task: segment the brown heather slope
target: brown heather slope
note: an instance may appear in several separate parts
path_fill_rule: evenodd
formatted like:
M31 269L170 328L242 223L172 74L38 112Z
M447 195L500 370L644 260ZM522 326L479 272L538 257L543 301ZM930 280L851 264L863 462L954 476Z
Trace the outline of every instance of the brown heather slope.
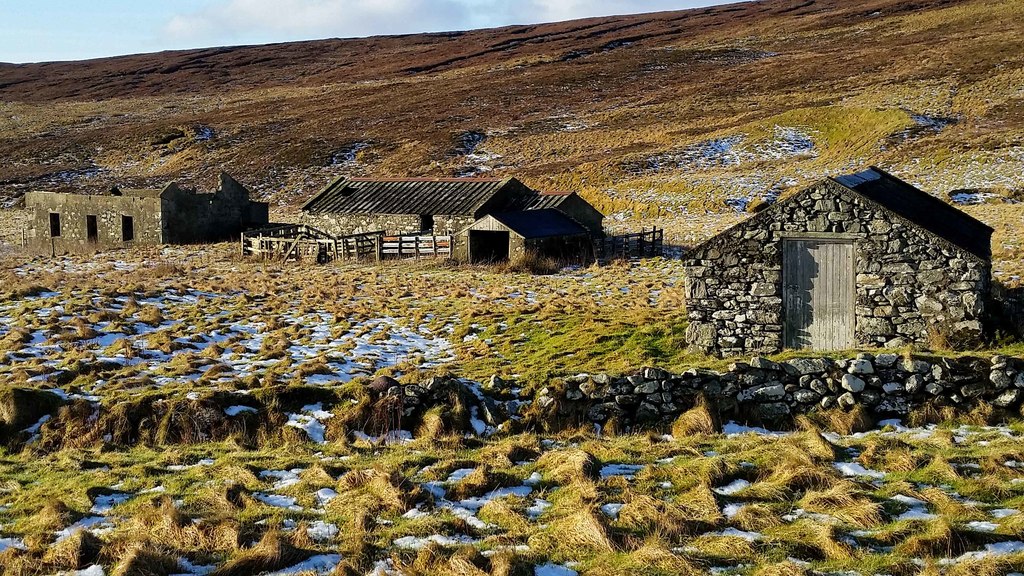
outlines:
M957 188L990 188L1000 198L1019 194L1024 163L1024 3L1014 0L866 0L774 0L704 9L475 31L170 52L86 61L0 67L0 198L14 198L30 188L97 190L116 182L138 185L176 179L208 186L222 167L285 207L293 207L337 175L448 175L484 171L520 175L535 186L580 189L625 228L658 221L679 243L691 242L740 217L734 208L755 197L771 198L825 175L876 162L944 197ZM1008 261L1021 257L1019 206L1001 203L994 209L975 209L1001 230L996 254ZM458 150L459 138L470 130L487 135L470 157Z

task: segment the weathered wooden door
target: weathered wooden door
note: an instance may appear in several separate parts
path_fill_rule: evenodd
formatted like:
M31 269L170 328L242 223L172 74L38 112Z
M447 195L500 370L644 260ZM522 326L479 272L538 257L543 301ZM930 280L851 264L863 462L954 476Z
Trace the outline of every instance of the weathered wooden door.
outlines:
M784 289L785 341L786 348L826 350L840 350L852 348L854 344L855 304L854 250L852 241L816 238L810 239L786 239L783 243L783 285Z

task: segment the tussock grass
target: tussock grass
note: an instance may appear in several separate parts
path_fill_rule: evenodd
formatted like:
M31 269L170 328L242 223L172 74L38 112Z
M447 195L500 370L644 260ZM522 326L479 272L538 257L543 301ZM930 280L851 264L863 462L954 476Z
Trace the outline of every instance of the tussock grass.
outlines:
M875 527L882 523L883 515L881 505L858 495L859 490L852 482L842 481L825 490L808 491L799 502L802 507L809 511L832 515L845 524L865 528Z
M551 480L563 484L568 484L574 481L591 480L596 479L601 466L599 461L591 454L583 450L573 450L546 452L537 462L538 466Z
M241 550L223 565L213 572L213 576L243 576L281 569L296 564L311 555L294 547L281 532L272 529L266 532L259 541L251 547Z
M542 552L547 552L558 558L576 558L596 553L613 552L616 547L599 512L585 508L571 514L552 520L544 531L535 534L528 539L530 547Z
M721 423L717 409L709 408L707 398L699 396L695 406L678 417L672 425L672 435L676 438L682 438L697 435L709 435L721 432Z

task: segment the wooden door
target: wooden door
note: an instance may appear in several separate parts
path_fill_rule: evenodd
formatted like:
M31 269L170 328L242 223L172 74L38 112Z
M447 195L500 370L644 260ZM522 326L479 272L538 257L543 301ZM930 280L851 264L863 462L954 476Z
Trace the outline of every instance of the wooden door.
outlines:
M786 239L783 244L784 323L785 347L798 349L841 350L852 348L854 344L855 304L854 250L852 240L814 239Z

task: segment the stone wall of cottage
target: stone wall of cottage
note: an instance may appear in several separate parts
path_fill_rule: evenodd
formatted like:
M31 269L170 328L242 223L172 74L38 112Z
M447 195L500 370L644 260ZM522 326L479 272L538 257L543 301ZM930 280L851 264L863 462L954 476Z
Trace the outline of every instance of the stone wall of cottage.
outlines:
M92 252L100 249L122 247L133 245L157 245L166 241L160 198L152 197L65 194L46 192L29 192L26 196L26 210L32 215L27 240L29 248L39 252L57 254ZM133 240L124 241L122 220L125 216L132 218ZM97 234L95 240L90 241L87 231L87 220L89 216L96 216ZM59 235L51 236L50 222L51 214L56 214L59 222Z
M750 218L687 255L685 287L689 320L687 339L693 349L723 356L778 352L784 345L784 317L782 287L782 245L784 237L806 233L846 235L853 238L856 262L856 345L894 348L943 336L952 344L967 344L980 338L990 286L989 263L939 238L904 219L830 181L825 181Z

